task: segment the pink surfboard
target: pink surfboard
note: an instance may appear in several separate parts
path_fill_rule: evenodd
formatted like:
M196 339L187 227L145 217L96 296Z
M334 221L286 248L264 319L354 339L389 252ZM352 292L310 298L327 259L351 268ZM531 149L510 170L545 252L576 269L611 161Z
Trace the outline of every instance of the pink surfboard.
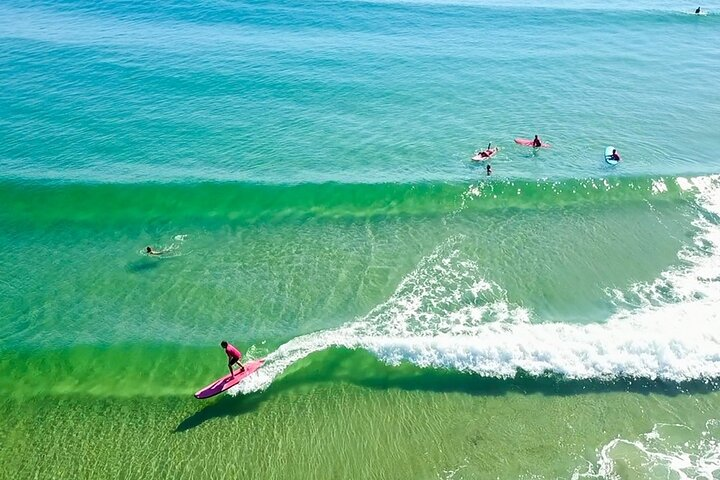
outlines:
M245 369L242 373L237 370L234 377L228 374L200 390L193 395L197 398L200 399L210 398L223 392L234 386L260 368L265 363L265 358L248 362L244 365Z
M531 139L519 138L515 138L514 140L517 144L530 147L533 147L533 140ZM541 142L541 148L549 148L551 145L547 143L543 142Z

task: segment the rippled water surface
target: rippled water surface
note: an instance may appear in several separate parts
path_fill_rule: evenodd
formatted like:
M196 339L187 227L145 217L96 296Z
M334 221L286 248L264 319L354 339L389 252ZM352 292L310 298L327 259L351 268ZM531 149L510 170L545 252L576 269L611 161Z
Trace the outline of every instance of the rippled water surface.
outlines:
M662 2L540 2L246 2L151 2L7 1L0 6L0 391L2 395L0 462L8 478L628 478L716 478L720 473L718 416L720 265L720 135L720 4L708 4L706 17L689 14L696 7ZM191 394L226 371L220 339L232 341L250 358L266 358L266 365L228 394L200 403ZM470 156L491 142L499 147L490 175ZM539 134L552 147L535 151L512 140ZM605 146L615 145L624 159L615 167L602 160ZM143 255L147 244L166 252L157 258Z

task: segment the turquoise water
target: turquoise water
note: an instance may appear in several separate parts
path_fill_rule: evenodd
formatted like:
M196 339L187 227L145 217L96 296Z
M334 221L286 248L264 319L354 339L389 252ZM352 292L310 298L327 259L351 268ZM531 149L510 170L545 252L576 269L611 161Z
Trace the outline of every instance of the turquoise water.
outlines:
M696 7L665 2L611 3L433 2L162 2L138 5L119 2L5 2L0 5L0 304L1 477L110 478L556 478L716 478L720 473L718 415L720 267L720 135L720 4L707 4L707 17L688 14ZM229 395L198 403L191 394L226 371L219 340L233 341L250 358L266 357L266 365ZM491 141L500 147L491 176L469 157ZM512 142L538 134L553 147L535 151ZM601 157L607 144L619 148L624 161L611 167ZM167 252L157 258L142 254L147 244Z
M492 141L505 148L496 161L495 174L507 178L575 178L610 174L598 153L610 142L634 160L623 167L623 174L706 173L720 142L713 127L718 115L718 16L699 17L640 4L638 10L613 10L331 2L320 2L311 6L258 2L195 6L169 2L135 9L121 3L52 2L31 7L8 1L2 5L3 60L4 90L0 101L3 114L2 169L4 177L123 182L143 181L238 180L268 183L463 181L478 175L466 160L475 148ZM536 157L512 144L512 139L537 133L557 147Z

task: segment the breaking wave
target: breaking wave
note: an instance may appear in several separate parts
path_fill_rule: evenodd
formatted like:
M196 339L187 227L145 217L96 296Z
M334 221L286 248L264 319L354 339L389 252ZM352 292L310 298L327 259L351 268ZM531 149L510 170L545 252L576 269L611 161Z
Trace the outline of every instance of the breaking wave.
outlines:
M617 307L615 314L602 322L586 325L546 322L534 323L532 312L522 306L509 304L505 290L482 276L479 264L463 256L457 246L462 236L451 237L422 260L415 270L405 277L390 298L363 317L336 329L322 331L294 338L267 356L267 365L231 393L248 392L267 388L288 366L314 352L333 347L363 348L389 364L409 362L421 367L444 368L495 377L512 377L520 370L532 375L559 374L571 379L607 379L629 377L682 381L720 378L720 335L718 331L720 291L720 229L717 219L720 214L720 176L675 179L673 187L694 194L698 205L697 232L693 243L678 253L682 266L669 269L652 283L634 285L627 291L607 291Z

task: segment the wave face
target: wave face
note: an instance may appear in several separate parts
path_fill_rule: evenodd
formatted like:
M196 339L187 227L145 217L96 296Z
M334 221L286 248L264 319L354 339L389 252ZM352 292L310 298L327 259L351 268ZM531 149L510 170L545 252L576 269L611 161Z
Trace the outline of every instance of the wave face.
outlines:
M171 218L178 222L208 224L252 224L290 222L312 219L333 221L338 220L415 217L442 218L461 212L480 214L493 211L559 209L565 207L598 209L644 205L651 200L655 202L677 202L689 197L678 183L661 177L608 177L582 179L529 181L496 179L472 182L381 183L377 184L311 183L275 185L260 183L189 183L91 184L83 183L13 182L7 181L0 183L0 201L5 207L0 213L0 219L12 226L45 227L57 224L85 225L89 227L140 224L150 218Z
M634 285L626 292L609 289L607 293L619 307L614 314L600 322L587 325L533 321L532 312L509 301L502 287L483 277L478 264L462 256L455 247L459 238L451 238L422 260L415 270L404 278L392 296L365 316L341 327L295 338L268 355L266 366L256 375L241 385L235 392L248 392L265 388L290 365L314 352L333 347L363 348L389 364L409 362L422 367L447 368L485 376L508 377L522 371L532 375L557 374L573 379L607 379L629 377L683 381L720 377L720 336L714 327L720 320L719 302L720 230L715 216L720 215L720 177L700 177L690 179L678 178L675 183L683 191L694 192L701 211L695 222L698 232L694 240L695 248L689 247L679 253L683 266L667 270L654 282Z

